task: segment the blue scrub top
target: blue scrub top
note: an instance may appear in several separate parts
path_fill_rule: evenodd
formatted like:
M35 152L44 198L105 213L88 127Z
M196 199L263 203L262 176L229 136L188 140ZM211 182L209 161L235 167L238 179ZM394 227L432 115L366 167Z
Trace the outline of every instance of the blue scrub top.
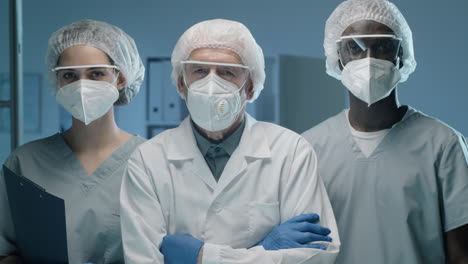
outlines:
M55 134L53 136L28 143L15 150L8 158L5 165L17 174L23 175L42 187L48 192L65 200L68 251L69 263L78 263L91 262L96 264L105 263L124 263L120 226L119 196L122 177L129 157L136 147L146 140L138 136L134 136L122 145L91 175L84 169L80 162L65 142L61 134ZM15 251L15 236L7 199L3 175L0 176L0 255L8 255Z
M319 168L318 172L324 181L338 224L342 245L336 263L445 263L444 240L444 233L468 223L468 154L466 142L462 135L440 121L409 107L403 119L392 128L370 156L366 158L354 140L344 111L302 134L313 146L317 154Z

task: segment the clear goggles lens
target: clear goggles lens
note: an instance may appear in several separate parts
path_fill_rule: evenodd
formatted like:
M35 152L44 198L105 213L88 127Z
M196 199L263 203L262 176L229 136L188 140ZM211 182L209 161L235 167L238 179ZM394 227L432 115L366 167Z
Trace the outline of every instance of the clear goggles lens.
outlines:
M182 71L185 84L189 87L192 83L202 79L209 75L210 73L214 73L223 79L230 82L234 84L240 88L242 88L248 78L249 74L249 67L244 65L236 64L216 63L212 62L190 61L182 61Z
M378 59L388 60L393 62L397 59L402 39L392 35L383 34L381 35L357 35L343 36L336 42L342 64L345 65L350 61L362 59L368 57L372 57Z
M83 65L79 66L74 66L56 67L51 70L56 73L57 80L60 87L70 84L81 79L85 79L99 81L103 81L111 83L115 82L117 77L118 67L113 65Z

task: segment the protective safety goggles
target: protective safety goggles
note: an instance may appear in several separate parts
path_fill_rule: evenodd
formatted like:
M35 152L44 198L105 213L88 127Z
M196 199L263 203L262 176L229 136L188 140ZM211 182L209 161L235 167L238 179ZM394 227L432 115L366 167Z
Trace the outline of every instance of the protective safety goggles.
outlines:
M239 64L219 63L213 62L191 61L182 61L182 70L184 81L188 88L193 82L203 79L211 73L213 73L225 80L235 84L237 87L242 88L246 82L249 76L249 67L244 65Z
M399 54L402 39L390 34L377 34L375 35L355 35L343 36L338 40L336 42L340 59L343 66L349 62L355 60L371 57L378 59L389 60L387 61L395 62Z
M56 73L56 75L59 86L63 86L72 83L81 79L85 79L99 81L104 81L112 83L117 79L117 73L120 69L114 65L90 65L70 66L56 67L51 70Z

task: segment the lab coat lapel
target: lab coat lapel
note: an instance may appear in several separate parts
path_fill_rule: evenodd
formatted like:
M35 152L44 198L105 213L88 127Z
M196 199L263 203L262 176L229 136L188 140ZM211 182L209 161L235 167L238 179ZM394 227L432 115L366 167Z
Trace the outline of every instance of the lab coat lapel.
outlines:
M217 184L215 179L210 170L205 160L201 154L200 151L192 161L192 166L189 166L185 172L184 171L184 175L194 174L201 178L208 186L211 190L215 190Z
M257 121L246 113L246 123L239 145L231 156L224 169L215 190L215 197L231 185L235 183L235 179L247 173L249 163L250 163L258 159L270 158L271 156L270 149L266 139L264 131L262 127L256 125ZM255 175L246 175L249 177L255 177Z
M167 151L168 155L168 160L175 162L179 161L182 162L189 162L188 166L181 166L181 173L189 177L195 174L210 188L214 190L217 184L197 145L190 123L190 119L188 116L181 124L180 126L174 129L170 138L170 142L168 142L168 147Z

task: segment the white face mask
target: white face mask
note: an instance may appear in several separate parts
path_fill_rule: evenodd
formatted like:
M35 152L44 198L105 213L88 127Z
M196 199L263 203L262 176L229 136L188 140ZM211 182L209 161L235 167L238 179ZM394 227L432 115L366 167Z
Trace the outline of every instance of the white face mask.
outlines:
M243 106L240 94L240 89L234 84L221 78L215 74L209 74L204 78L194 82L189 86L186 100L188 109L192 119L197 125L206 130L211 131L219 131L227 128L234 123Z
M369 58L351 61L345 65L342 74L342 82L349 90L356 97L370 105L390 95L390 94L400 81L401 77L399 70L399 59L395 65L390 61L378 59L367 57Z
M117 100L119 96L118 90L114 84L107 82L82 79L64 86L59 89L56 95L56 101L66 109L71 114L77 119L83 122L87 125L107 113L112 106Z

